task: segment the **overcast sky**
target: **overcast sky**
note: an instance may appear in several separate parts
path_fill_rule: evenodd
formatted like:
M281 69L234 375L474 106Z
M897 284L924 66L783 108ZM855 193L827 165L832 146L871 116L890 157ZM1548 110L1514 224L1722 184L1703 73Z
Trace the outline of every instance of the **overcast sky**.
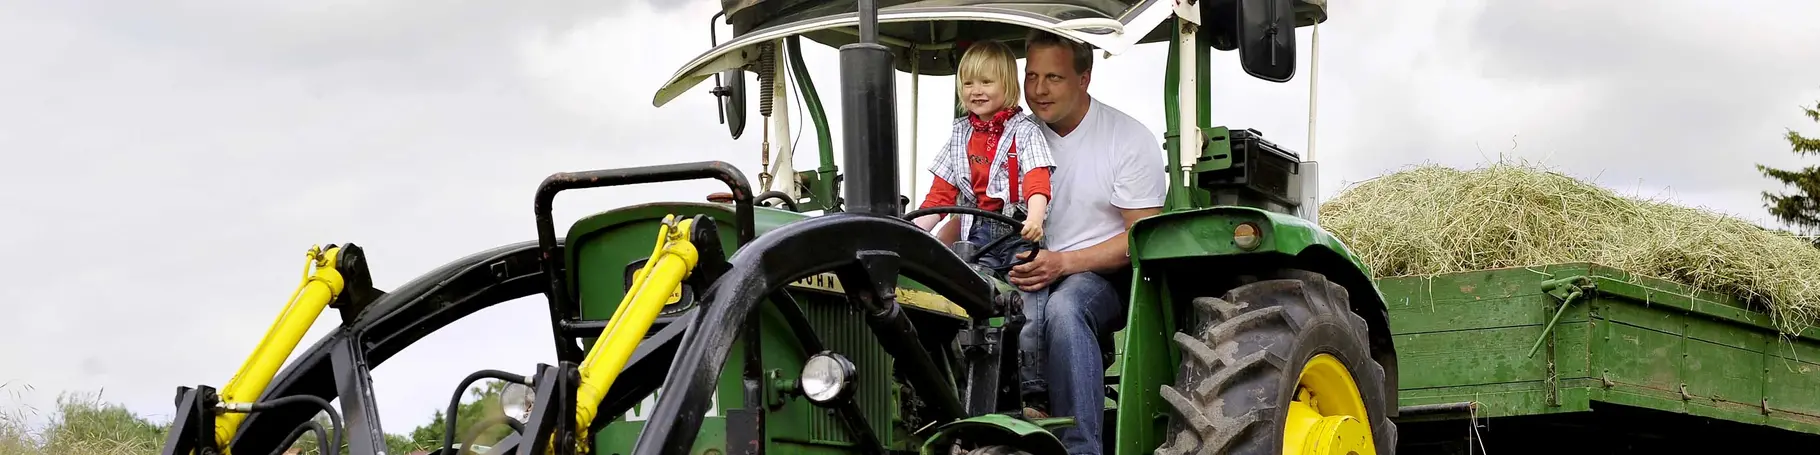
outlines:
M660 83L709 44L705 29L717 1L369 2L11 0L0 11L0 145L0 250L10 254L0 265L0 409L50 409L59 392L96 391L145 415L168 419L174 386L229 380L295 286L303 252L312 244L355 242L367 248L376 284L386 290L469 252L535 238L531 202L536 183L552 172L716 159L735 163L757 180L760 132L756 116L742 140L727 137L704 85L659 110L648 102ZM1317 132L1324 191L1417 163L1473 166L1506 155L1537 161L1624 192L1705 206L1769 225L1758 192L1777 189L1751 165L1805 166L1780 138L1788 128L1820 134L1798 109L1820 101L1820 3L1791 0L1709 1L1430 1L1334 2L1331 22L1323 26ZM465 374L484 367L524 372L553 359L541 295L489 309L405 351L374 373L387 431L401 433L426 422ZM1289 84L1273 84L1242 75L1234 53L1215 53L1215 123L1259 129L1272 141L1305 152L1308 140L1308 29L1300 31L1302 70ZM1099 61L1092 93L1162 132L1162 44ZM565 195L557 202L558 225L619 205L665 199L699 201L716 186L696 181ZM951 78L924 78L918 144L925 163L946 135ZM804 43L829 109L839 112L834 50ZM805 127L796 168L815 168L813 131ZM311 341L340 321L331 311L311 331ZM909 106L909 78L899 78L900 106Z

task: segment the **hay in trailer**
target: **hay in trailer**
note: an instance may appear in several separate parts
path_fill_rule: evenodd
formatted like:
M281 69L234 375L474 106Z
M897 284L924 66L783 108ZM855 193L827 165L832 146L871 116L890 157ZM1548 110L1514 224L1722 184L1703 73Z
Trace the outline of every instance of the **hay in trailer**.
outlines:
M1354 250L1378 277L1424 275L1569 262L1594 262L1735 297L1766 307L1781 331L1798 334L1820 316L1820 249L1805 239L1717 213L1621 195L1604 188L1534 166L1500 162L1474 171L1426 165L1370 180L1348 189L1321 207L1320 222Z

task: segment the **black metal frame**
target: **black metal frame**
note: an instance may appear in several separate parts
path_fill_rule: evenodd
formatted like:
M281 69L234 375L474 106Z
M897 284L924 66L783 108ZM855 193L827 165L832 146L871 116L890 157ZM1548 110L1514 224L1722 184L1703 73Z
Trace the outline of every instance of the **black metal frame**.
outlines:
M193 453L200 455L218 455L222 452L214 445L214 407L219 401L217 390L209 386L181 387L177 388L176 412L161 453L168 455L187 455Z
M744 174L732 165L721 161L705 161L692 163L558 173L547 177L537 188L534 205L541 266L549 271L547 295L554 341L559 360L580 362L584 353L565 328L580 322L578 318L579 308L566 286L566 269L555 231L553 217L553 199L559 192L570 190L711 178L726 183L735 201L737 237L741 243L750 241L756 234L753 210L753 195Z
M980 415L1008 410L1020 410L1024 407L1018 366L1019 336L1025 321L1021 311L1021 295L1013 293L995 295L994 306L1005 321L1001 328L978 324L960 333L961 355L967 365L965 388L962 392L969 415Z
M786 225L744 247L731 259L731 270L702 293L707 303L698 309L662 387L673 392L660 396L649 422L674 422L670 425L646 425L633 451L639 455L685 451L697 436L713 385L717 382L735 334L720 328L742 326L758 302L794 280L829 271L837 272L851 300L861 306L874 333L890 355L909 364L904 368L915 388L933 407L938 419L957 419L966 414L953 385L944 378L927 351L918 343L915 331L894 298L899 273L958 303L979 326L995 315L991 285L931 236L907 222L893 217L848 212L814 218Z
M349 436L345 438L351 453L375 453L386 450L385 438L375 400L365 352L355 344L359 338L357 332L352 336L341 337L342 342L336 344L329 354L336 387L342 410L348 423ZM349 331L344 327L341 331Z
M545 250L541 242L521 242L470 255L431 271L389 293L371 292L379 297L301 354L277 375L260 401L292 396L312 396L330 400L338 398L348 416L350 453L375 453L385 448L383 434L373 402L370 370L413 343L455 321L493 305L545 291L546 273L539 260ZM280 408L250 414L230 446L234 452L265 453L272 451L299 426L308 422L314 412L307 409ZM183 453L213 439L213 407L218 398L209 387L180 389L179 412L171 434L173 453ZM622 375L629 378L658 377L670 362L694 314L679 315L678 323L662 326L634 352ZM621 416L658 387L656 381L621 381L604 397L598 416ZM703 257L689 283L703 287L725 270L719 242L704 242L698 246ZM718 238L715 224L700 216L695 234ZM596 430L613 419L596 419Z
M372 389L369 371L414 342L459 319L496 304L536 294L542 287L543 272L537 267L535 242L523 242L484 251L456 260L427 273L374 300L362 312L307 349L276 375L260 401L293 396L313 396L328 400L340 399L348 417L350 453L367 454L384 449L383 434L371 403ZM317 411L302 407L284 407L249 414L230 446L234 453L270 453L300 425L307 423ZM180 398L178 418L173 422L172 438L205 438L190 441L213 441L212 402L196 401L214 394L190 391ZM190 452L166 450L166 454ZM189 403L207 403L202 408Z
M372 454L384 449L383 435L371 398L373 389L368 372L410 345L457 320L500 303L534 295L545 289L545 272L538 266L539 248L537 242L520 242L476 253L430 271L373 301L363 312L305 350L275 376L260 402L301 395L330 400L340 399L348 418L350 454ZM215 404L220 400L214 388L203 386L178 388L177 413L167 438L165 454L188 454L197 449L213 450ZM270 453L317 413L308 407L282 407L249 414L229 447L235 453ZM666 369L695 313L682 314L677 322L660 328L637 348L621 374L627 378L657 377ZM604 397L597 416L621 416L660 385L654 381L621 381ZM513 436L499 445L504 448L523 439ZM609 423L610 419L595 419L595 430Z
M575 403L575 393L580 381L576 363L564 361L555 366L540 364L533 381L536 399L531 410L531 415L521 435L528 435L531 441L528 450L518 450L524 454L544 454L552 449L557 455L567 455L575 453L576 440ZM546 434L555 434L555 446L551 446L552 438L542 437Z

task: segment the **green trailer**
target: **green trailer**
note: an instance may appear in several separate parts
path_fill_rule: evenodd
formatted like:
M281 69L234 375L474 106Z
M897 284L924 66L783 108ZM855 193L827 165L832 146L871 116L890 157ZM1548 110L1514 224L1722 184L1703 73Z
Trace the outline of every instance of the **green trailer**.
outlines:
M1766 313L1742 300L1589 262L1547 265L1379 279L1399 356L1400 451L1404 454L1562 451L1600 453L1655 451L1685 453L1820 446L1820 329L1794 335L1778 332Z

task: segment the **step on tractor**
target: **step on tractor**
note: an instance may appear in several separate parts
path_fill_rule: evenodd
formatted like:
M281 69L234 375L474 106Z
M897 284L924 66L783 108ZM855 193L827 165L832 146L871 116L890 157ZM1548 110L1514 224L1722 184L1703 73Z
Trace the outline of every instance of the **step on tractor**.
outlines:
M1257 131L1211 125L1209 64L1216 51L1235 51L1246 73L1268 82L1285 83L1296 73L1296 30L1326 20L1324 0L1082 0L1042 2L983 0L725 0L711 27L730 26L732 34L689 62L656 92L659 107L711 79L722 122L735 139L745 130L749 99L757 98L766 136L757 190L743 171L721 161L556 173L534 190L536 239L464 256L390 290L375 289L362 247L347 243L310 249L304 282L242 367L224 386L179 387L164 454L273 453L310 434L357 455L387 451L369 373L421 338L491 305L539 293L545 295L557 358L524 371L481 370L457 382L446 420L452 428L461 395L477 380L505 381L507 410L482 421L513 430L485 453L700 454L815 453L1065 453L1057 434L1076 424L1076 417L1029 414L1019 388L1020 293L981 265L966 244L949 245L908 221L927 214L960 214L1021 229L1018 219L968 206L909 210L900 171L896 74L951 76L967 42L998 39L1018 52L1030 30L1052 33L1111 55L1139 45L1168 46L1164 68L1165 132L1156 151L1165 155L1168 192L1164 210L1128 226L1129 267L1116 275L1125 320L1099 340L1102 364L1075 366L1105 371L1102 447L1116 454L1390 454L1397 446L1397 363L1384 300L1361 261L1316 224L1318 163L1266 140ZM558 235L551 208L559 192L696 179L718 180L728 191L707 198L614 208L579 219ZM843 161L836 167L830 124L801 51L803 39L838 48ZM788 137L790 95L800 98L818 140L820 167L797 172L787 140L771 151L771 136ZM333 307L340 325L285 364L314 320ZM467 447L449 427L440 454ZM745 86L747 73L756 74L757 93Z

